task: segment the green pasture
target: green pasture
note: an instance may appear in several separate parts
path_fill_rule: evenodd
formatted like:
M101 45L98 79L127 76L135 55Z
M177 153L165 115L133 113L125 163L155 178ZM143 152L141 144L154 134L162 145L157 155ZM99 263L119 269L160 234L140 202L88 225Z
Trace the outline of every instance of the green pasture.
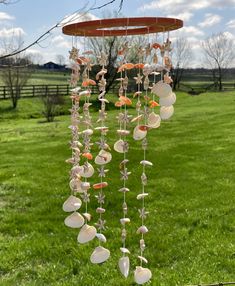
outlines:
M66 215L62 210L62 205L70 193L68 184L69 176L69 167L65 162L71 152L69 148L70 132L68 128L70 120L66 112L68 105L54 123L43 123L39 99L20 99L17 111L10 110L10 101L0 101L0 266L0 286L42 286L46 285L65 286L116 286L135 285L133 278L133 271L137 263L139 240L136 230L140 223L138 212L141 203L135 199L140 190L141 161L143 155L140 149L140 142L134 142L130 136L129 168L132 173L127 184L131 191L127 194L130 222L128 229L127 247L131 250L131 273L128 279L122 278L117 268L117 262L120 256L120 226L122 195L117 191L121 185L119 178L119 163L122 159L122 155L113 152L113 159L109 166L107 180L110 184L106 191L106 218L108 229L105 233L108 240L105 246L111 250L111 257L104 265L92 265L89 261L90 254L97 245L96 240L84 245L78 245L76 241L78 230L68 229L63 224ZM146 204L150 214L146 222L150 232L146 235L146 257L149 261L148 267L152 270L153 278L147 285L160 286L177 286L216 282L235 281L235 115L235 94L231 92L202 94L198 96L190 96L184 93L178 93L175 114L171 120L162 122L160 129L148 131L149 149L146 157L153 162L154 166L147 169L149 197ZM108 114L109 118L106 124L111 127L108 139L111 146L118 139L115 130L118 126L116 122L117 111L111 109ZM92 224L97 221L95 191L91 190L91 202L88 209L93 216ZM94 110L91 114L95 120L99 114ZM95 183L98 179L96 174L90 183ZM94 134L94 140L98 140L98 134ZM99 151L94 147L94 155ZM130 113L134 113L134 109L130 109Z

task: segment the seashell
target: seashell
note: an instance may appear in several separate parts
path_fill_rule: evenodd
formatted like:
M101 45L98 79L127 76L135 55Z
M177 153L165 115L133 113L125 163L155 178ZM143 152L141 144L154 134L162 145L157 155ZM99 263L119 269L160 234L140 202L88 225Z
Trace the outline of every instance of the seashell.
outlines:
M90 160L94 159L93 158L93 157L91 153L83 153L82 156L87 159Z
M124 105L124 103L123 102L117 101L116 103L115 101L115 106L118 107L120 107Z
M162 120L166 120L170 118L174 113L174 109L173 105L169 106L162 106L160 109L160 116Z
M109 103L109 101L108 100L104 98L100 98L99 101L107 103Z
M124 225L127 223L130 223L130 219L128 218L121 218L120 221L121 224Z
M142 226L138 228L137 233L138 234L144 234L148 232L148 228L146 226L142 225Z
M90 189L90 183L88 182L81 182L81 189L84 191Z
M145 257L141 256L138 256L139 259L147 264L148 262L148 261Z
M90 221L91 219L91 214L87 213L83 213L83 215L87 221Z
M75 212L73 213L67 217L65 218L64 222L66 226L73 228L78 228L82 227L85 221L82 215L77 212Z
M82 203L82 201L78 198L72 195L70 196L69 196L67 200L64 202L63 206L63 210L66 212L73 212L77 210L81 207Z
M110 251L107 249L101 246L97 246L93 252L90 257L90 261L94 264L99 264L105 262L110 256Z
M85 178L89 178L94 174L94 170L93 166L89 163L87 163L85 167L85 165L81 166L80 167L79 175Z
M149 166L153 166L152 162L145 160L143 160L139 163L142 165L147 166L145 165Z
M141 118L142 120L143 115L142 114L135 117L131 120L131 122L135 122L140 120Z
M125 144L123 140L121 139L119 139L119 140L115 142L114 146L114 150L119 153L124 153L124 144Z
M147 195L148 197L148 193L142 193L137 195L137 200L140 200L146 197Z
M91 129L87 129L83 131L82 130L82 134L84 134L88 136L92 135L93 134L93 130Z
M146 137L147 133L147 130L141 130L140 131L139 126L137 126L134 128L133 135L134 140L141 140Z
M176 97L175 93L172 93L167 97L160 98L159 102L161 106L165 106L167 107L173 105L176 101Z
M101 165L109 163L111 161L112 157L111 153L104 150L101 150L97 156L96 155L95 162L96 164Z
M103 91L98 95L98 99L100 99L105 95L106 91L105 90Z
M147 282L151 279L152 275L151 271L147 268L144 268L140 266L137 266L135 271L134 274L134 278L136 283L140 285L141 285Z
M109 127L103 126L99 126L101 127L96 127L95 130L102 131L108 131L109 129Z
M97 233L96 236L99 240L101 242L107 243L105 242L107 241L105 235L101 233Z
M118 70L118 73L125 70L126 69L128 69L129 70L134 68L135 66L135 65L131 63L128 63L121 65Z
M86 51L84 51L83 54L85 55L89 55L94 54L94 52L90 50Z
M159 106L159 103L153 100L150 100L149 103L149 107L152 108Z
M124 105L128 105L128 106L132 105L132 103L131 99L127 98L129 97L124 96L120 95L122 96L119 96L119 101Z
M153 43L152 46L152 48L157 49L161 49L162 47L162 45L158 43Z
M130 254L130 252L127 248L123 247L120 248L120 249L123 254Z
M98 183L93 185L93 189L100 189L104 188L108 186L108 183L106 182L100 182L102 183Z
M172 89L170 85L166 83L162 82L164 81L159 81L159 82L153 85L151 92L155 94L159 97L162 98L160 97L165 97L169 96L172 92Z
M92 240L93 240L96 235L97 232L95 227L94 226L90 226L87 224L85 224L81 229L78 235L77 239L79 243L83 244L88 242Z
M139 96L143 93L140 91L138 91L134 93L133 97Z
M82 192L81 186L82 182L78 179L75 179L75 178L71 180L70 181L69 185L71 190L75 192Z
M139 130L144 131L146 131L150 128L146 125L139 125Z
M88 79L82 82L82 84L83 87L88 87L90 85L96 85L96 82L95 81L91 79Z
M91 92L90 90L86 90L81 92L80 91L79 96L83 96L84 95L88 96L92 93Z
M126 278L127 278L129 274L130 262L129 257L127 256L123 257L122 256L119 260L119 263L118 263L120 271L124 276Z
M119 192L123 192L123 193L131 191L127 188L125 187L124 187L120 189L119 188Z
M100 207L99 206L96 210L97 213L101 214L105 213L105 209Z
M125 136L130 134L130 131L128 130L124 130L121 129L117 130L118 135Z
M136 68L143 69L144 68L144 64L142 63L138 63L133 66Z
M157 114L153 112L151 112L148 117L148 126L152 128L156 128L160 127L161 117Z

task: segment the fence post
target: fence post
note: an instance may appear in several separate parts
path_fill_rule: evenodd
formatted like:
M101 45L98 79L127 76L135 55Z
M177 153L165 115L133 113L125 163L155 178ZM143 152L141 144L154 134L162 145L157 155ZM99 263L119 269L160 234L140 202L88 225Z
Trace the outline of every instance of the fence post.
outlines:
M6 98L6 87L4 85L3 90L3 96L5 100Z

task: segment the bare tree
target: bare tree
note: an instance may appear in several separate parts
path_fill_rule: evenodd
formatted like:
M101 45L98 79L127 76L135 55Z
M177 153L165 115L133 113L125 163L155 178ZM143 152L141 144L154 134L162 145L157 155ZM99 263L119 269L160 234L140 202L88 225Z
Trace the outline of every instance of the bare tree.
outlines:
M180 37L182 38L177 38L177 39L173 45L172 58L174 68L172 70L173 76L173 90L176 90L180 85L185 68L189 66L190 61L193 57L191 46L187 39Z
M3 82L6 87L12 101L12 107L15 109L17 106L18 101L21 95L22 89L29 79L33 73L33 69L31 65L31 61L29 56L26 56L22 54L17 54L17 55L7 58L0 60L0 74ZM5 51L9 52L22 45L23 41L20 35L13 35L11 39L7 43L6 39L2 44Z
M220 91L224 88L223 87L222 81L223 81L224 74L227 68L232 64L235 57L234 46L234 41L225 33L220 33L218 34L214 34L206 39L202 42L202 46L207 66L212 69L214 83L216 87L217 83Z
M63 66L65 63L65 57L62 55L58 54L57 56L56 54L56 63L60 65L61 66Z

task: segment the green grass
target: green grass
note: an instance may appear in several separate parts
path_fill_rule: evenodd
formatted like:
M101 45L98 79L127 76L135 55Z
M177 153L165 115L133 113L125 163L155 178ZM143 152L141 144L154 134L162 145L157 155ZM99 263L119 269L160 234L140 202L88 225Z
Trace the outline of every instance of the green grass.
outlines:
M1 230L0 241L1 257L0 262L1 276L0 285L17 285L108 286L135 285L133 281L133 270L137 262L139 236L134 233L140 222L137 210L139 203L135 198L140 189L140 179L141 169L138 162L142 159L142 152L138 149L141 144L130 139L131 145L129 156L132 175L127 183L131 190L128 195L129 215L131 219L127 244L131 252L131 276L126 280L121 277L117 269L117 262L120 255L120 240L119 219L121 215L121 196L117 191L120 185L118 164L122 156L114 153L107 180L111 183L106 192L106 218L109 229L105 233L108 239L107 246L111 251L112 256L103 266L90 265L89 256L97 244L97 240L85 245L77 245L76 238L78 231L66 228L63 223L66 214L61 209L62 204L69 194L68 180L69 168L64 161L71 155L68 144L70 137L68 116L61 116L53 123L41 123L40 107L36 99L28 100L21 101L16 115L12 116L12 112L6 110L8 102L1 101L0 141L1 145L0 152L0 207ZM146 223L150 230L146 238L147 249L145 255L149 261L149 266L153 273L153 280L147 285L162 286L170 286L235 280L235 181L234 177L235 163L235 98L233 93L204 94L192 97L180 92L175 108L175 116L169 121L163 122L160 129L149 131L149 149L147 156L155 166L146 170L150 181L147 188L150 196L146 203L151 214ZM117 112L110 110L108 123L111 129L108 143L113 144L117 138L114 130L117 126L115 117ZM92 199L89 208L94 217L93 222L98 218L94 211L97 204L92 190ZM31 114L36 114L38 118L30 119ZM97 119L97 112L93 112L93 117ZM97 177L93 177L92 182L97 182Z

